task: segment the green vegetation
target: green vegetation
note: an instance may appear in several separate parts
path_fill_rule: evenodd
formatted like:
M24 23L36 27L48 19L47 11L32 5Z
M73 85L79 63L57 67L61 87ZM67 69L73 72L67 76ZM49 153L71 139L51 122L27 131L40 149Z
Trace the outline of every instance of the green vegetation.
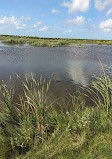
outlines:
M65 46L69 45L69 42L67 41L58 41L57 44L59 46Z
M14 90L10 88L10 90L3 82L1 85L0 112L0 158L3 159L40 159L58 159L56 158L63 159L83 159L97 159L111 159L112 153L112 99L111 95L112 89L112 74L110 68L110 73L106 73L102 64L101 64L103 72L102 77L95 77L95 81L93 81L91 87L87 89L88 93L84 94L79 93L79 96L70 96L72 100L72 105L73 109L70 111L68 111L66 106L57 111L55 107L56 102L49 104L47 97L48 91L50 86L50 82L46 83L41 77L39 81L34 79L32 74L32 81L29 82L27 79L23 83L25 98L20 97L20 104L15 105L13 100ZM87 107L84 99L86 95L89 99L91 97L87 94L92 94L91 100L95 103L96 107Z
M75 47L81 48L86 46L86 44L84 44L78 43Z
M28 44L32 46L43 47L54 47L69 46L73 44L79 44L77 45L75 46L77 47L82 47L86 46L83 44L91 44L106 45L112 45L112 40L99 40L83 39L69 39L53 38L41 38L37 37L21 36L5 35L0 35L0 41L2 41L4 43L13 45L16 44Z
M1 35L3 36L0 36L0 39L3 43L12 45L19 44L28 44L32 46L43 47L56 47L65 46L69 46L69 42L64 39L53 39L49 38L51 39L48 38L28 37L12 36L4 35L6 36Z
M21 39L16 38L18 39L11 38L7 38L9 39L6 39L2 41L3 43L12 44L24 44L25 42L25 40L21 38Z

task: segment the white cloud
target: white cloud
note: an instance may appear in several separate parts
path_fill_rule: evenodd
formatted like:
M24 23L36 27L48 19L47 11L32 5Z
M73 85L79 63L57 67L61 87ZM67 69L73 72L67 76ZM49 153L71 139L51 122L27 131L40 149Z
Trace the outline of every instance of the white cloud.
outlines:
M91 0L72 0L69 2L65 2L61 5L68 8L68 12L71 13L73 13L79 11L84 12L88 10L90 5Z
M52 9L52 11L50 12L55 13L59 13L60 11L56 9Z
M106 15L109 16L112 12L112 8L111 8L108 10Z
M34 24L34 28L38 27L39 26L43 23L42 21L38 21L38 22Z
M94 0L94 6L97 10L102 11L106 9L107 11L106 15L109 16L112 12L112 0Z
M85 18L82 16L77 16L77 17L71 20L67 20L66 23L66 24L71 26L72 25L77 26L81 26L85 24Z
M1 17L0 20L0 25L10 25L11 24L15 26L17 30L18 29L22 29L26 27L26 26L27 25L22 22L28 21L32 18L28 17L24 17L24 16L18 18L14 16L9 17L3 16L5 17Z
M78 11L82 12L86 12L89 8L92 0L66 0L66 2L63 2L62 5L63 6L68 8L68 12L70 13L74 13ZM94 0L94 6L98 11L102 11L106 9L107 11L106 15L109 16L112 12L112 0Z
M39 31L47 31L49 29L45 26L41 28L40 27Z
M22 24L21 26L19 25L20 26L16 26L16 29L24 29L26 26L26 24Z
M97 10L101 11L109 7L112 7L112 0L94 0L94 5Z
M89 17L88 22L91 22L91 18L90 19Z
M44 17L45 17L45 14L42 14L39 16Z
M109 20L104 21L99 24L99 28L103 30L105 32L111 32L112 30L112 19L107 19Z
M2 25L8 23L9 19L7 17L3 17L1 18L0 19L0 25Z
M90 30L90 33L94 33L94 30Z
M68 33L72 33L72 32L71 28L70 30L67 30L64 32Z
M27 17L21 16L19 19L22 21L27 21L31 20L31 17Z

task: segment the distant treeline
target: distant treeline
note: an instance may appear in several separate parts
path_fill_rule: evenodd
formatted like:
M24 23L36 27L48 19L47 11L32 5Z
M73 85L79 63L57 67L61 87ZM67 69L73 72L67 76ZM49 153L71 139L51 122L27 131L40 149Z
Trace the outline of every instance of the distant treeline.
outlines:
M25 36L13 35L0 35L2 37L7 37L14 38L12 37L17 38L25 38L38 39L56 39L54 40L64 39L62 38L47 38L43 37L31 36Z

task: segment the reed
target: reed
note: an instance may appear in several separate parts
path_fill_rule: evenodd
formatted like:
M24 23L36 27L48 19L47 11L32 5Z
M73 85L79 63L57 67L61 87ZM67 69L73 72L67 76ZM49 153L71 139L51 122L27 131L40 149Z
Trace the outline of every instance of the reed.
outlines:
M98 59L101 65L102 74L101 77L97 77L96 75L93 75L94 79L92 82L90 87L88 88L87 89L88 93L91 94L92 98L86 94L85 95L93 101L97 107L104 107L106 110L107 112L107 116L110 108L111 108L112 102L111 96L112 94L111 95L112 91L112 78L111 80L112 73L108 71L111 69L109 68L105 70L103 65L98 56Z
M69 44L69 42L64 40L63 41L59 41L57 42L57 46L68 46Z

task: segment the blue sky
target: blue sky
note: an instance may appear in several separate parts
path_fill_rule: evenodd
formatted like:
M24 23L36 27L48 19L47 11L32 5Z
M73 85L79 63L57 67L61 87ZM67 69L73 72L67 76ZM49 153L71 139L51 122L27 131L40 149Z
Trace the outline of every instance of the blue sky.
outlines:
M31 36L48 37L69 38L73 38L96 39L108 39L112 40L112 0L1 0L0 5L0 34L20 35Z

